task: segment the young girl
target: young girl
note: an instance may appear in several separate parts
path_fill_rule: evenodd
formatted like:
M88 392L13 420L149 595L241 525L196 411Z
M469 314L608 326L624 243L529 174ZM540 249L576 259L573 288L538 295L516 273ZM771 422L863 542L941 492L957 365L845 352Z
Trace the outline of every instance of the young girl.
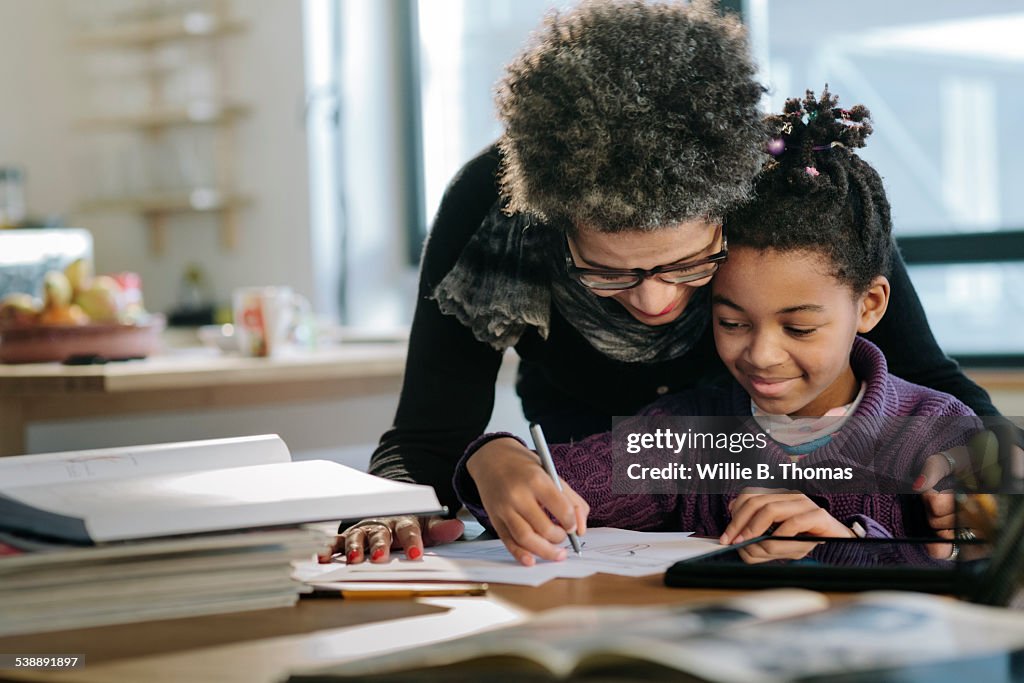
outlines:
M889 299L888 267L892 246L889 207L879 174L852 151L872 132L865 107L843 110L826 90L818 101L810 91L804 100L789 99L782 115L769 117L772 158L761 171L754 200L726 218L729 256L712 283L712 323L717 351L735 381L725 389L699 389L668 396L643 411L646 416L751 415L770 436L764 458L802 467L857 460L867 468L884 459L882 474L891 479L913 480L926 457L965 440L963 431L935 428L935 421L887 419L912 416L943 418L974 415L969 408L952 396L904 381L888 373L885 357L874 345L857 335L869 332L883 318ZM745 492L735 495L626 495L613 491L612 435L607 433L551 449L559 473L586 504L548 511L567 530L585 530L586 524L649 530L685 530L721 538L721 543L736 543L770 531L779 536L814 535L821 537L931 535L919 497L884 494ZM488 445L511 434L489 434L470 444L453 481L463 503L487 525L490 512L482 508L473 476L496 454ZM744 548L745 559L754 562L806 554L809 544L778 542ZM497 529L512 554L526 565L535 560L517 541L518 528ZM850 417L877 428L868 446L888 445L883 452L865 448Z

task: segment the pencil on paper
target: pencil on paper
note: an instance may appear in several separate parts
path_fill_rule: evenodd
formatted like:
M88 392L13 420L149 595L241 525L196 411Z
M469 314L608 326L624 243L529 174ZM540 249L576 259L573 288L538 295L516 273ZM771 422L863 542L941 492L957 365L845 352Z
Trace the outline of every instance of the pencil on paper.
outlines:
M557 472L545 437L539 423L532 423L530 426L530 431L537 451L545 469L554 482L559 491L563 491L561 480ZM582 547L578 537L575 533L569 531L568 536L573 549L577 556L582 555Z
M425 584L381 583L368 582L364 583L345 582L336 584L314 585L313 591L302 595L303 599L321 599L340 598L352 600L399 599L426 597L477 596L486 594L489 587L486 583L452 584Z

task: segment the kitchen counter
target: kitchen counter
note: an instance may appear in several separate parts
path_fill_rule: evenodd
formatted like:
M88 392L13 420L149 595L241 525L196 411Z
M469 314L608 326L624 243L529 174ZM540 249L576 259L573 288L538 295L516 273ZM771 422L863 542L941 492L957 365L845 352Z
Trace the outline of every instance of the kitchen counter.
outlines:
M166 354L143 360L84 366L67 366L54 363L15 365L0 365L0 456L24 453L27 427L32 422L61 419L300 402L310 402L400 391L407 347L402 343L353 343L272 358L245 358L204 349L173 349Z

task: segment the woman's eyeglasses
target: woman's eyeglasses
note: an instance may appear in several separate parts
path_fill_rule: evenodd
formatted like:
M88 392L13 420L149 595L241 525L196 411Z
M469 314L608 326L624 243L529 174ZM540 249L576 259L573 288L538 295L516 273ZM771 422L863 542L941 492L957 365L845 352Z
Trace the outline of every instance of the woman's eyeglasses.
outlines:
M604 291L629 289L639 286L646 278L657 277L660 281L670 284L684 284L698 281L711 277L728 257L727 238L722 234L722 250L706 258L691 262L658 266L651 269L601 269L579 268L575 263L566 236L566 265L568 274L587 288Z

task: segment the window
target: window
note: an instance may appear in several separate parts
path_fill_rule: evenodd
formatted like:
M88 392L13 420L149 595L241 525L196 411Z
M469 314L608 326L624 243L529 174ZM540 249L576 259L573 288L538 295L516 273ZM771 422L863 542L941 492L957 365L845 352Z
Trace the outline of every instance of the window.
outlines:
M1020 113L1024 104L1024 40L1024 10L1016 0L964 3L957 0L866 0L853 9L847 4L796 0L785 2L747 0L744 9L764 79L771 89L768 107L777 111L786 97L801 95L807 87L819 92L826 83L849 106L860 102L870 108L876 129L862 155L881 172L892 204L895 230L938 342L949 353L969 362L997 354L1002 361L1024 356L1024 210L1019 189L1024 181L1024 137L1019 132Z
M503 74L504 68L524 47L529 36L549 9L570 7L574 2L545 0L450 0L444 3L433 0L418 0L420 55L419 59L422 109L424 193L424 215L429 219L434 215L447 184L462 165L497 139L501 129L495 115L494 99L495 85Z
M307 91L315 279L320 310L336 310L343 324L366 328L390 328L411 321L420 247L444 189L459 167L498 137L499 128L494 115L493 88L506 63L515 55L548 9L572 4L550 0L345 0L305 0Z
M962 359L1024 360L1024 207L1018 188L1024 186L1024 138L1017 124L1024 106L1024 11L1017 0L965 3L960 0L863 0L856 6L812 0L726 0L722 6L743 11L764 82L771 88L764 107L779 110L785 98L828 85L847 104L863 103L871 109L876 129L863 154L883 175L892 205L896 234L936 336L944 349ZM383 326L409 322L414 297L416 256L447 183L462 164L496 139L500 129L494 114L494 86L507 62L518 53L547 10L573 5L572 0L398 0L394 2L306 0L308 5L331 4L339 9L330 21L310 20L308 32L334 30L324 49L337 58L337 86L328 96L337 99L337 134L318 143L320 150L338 148L340 197L334 222L341 236L320 241L326 248L341 245L346 257L338 265L321 255L326 282L339 281L346 323Z

